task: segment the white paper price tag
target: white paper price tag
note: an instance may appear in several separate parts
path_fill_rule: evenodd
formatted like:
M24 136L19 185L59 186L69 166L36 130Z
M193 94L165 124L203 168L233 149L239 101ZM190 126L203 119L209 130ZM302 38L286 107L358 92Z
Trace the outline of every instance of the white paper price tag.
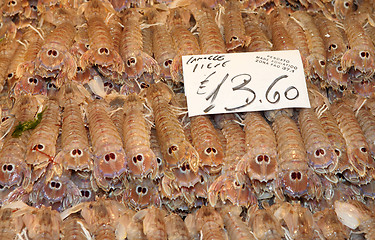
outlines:
M183 56L183 69L185 92L187 99L189 116L223 113L238 112L271 110L285 108L309 108L310 106L301 57L298 50L286 51L258 52L224 54Z

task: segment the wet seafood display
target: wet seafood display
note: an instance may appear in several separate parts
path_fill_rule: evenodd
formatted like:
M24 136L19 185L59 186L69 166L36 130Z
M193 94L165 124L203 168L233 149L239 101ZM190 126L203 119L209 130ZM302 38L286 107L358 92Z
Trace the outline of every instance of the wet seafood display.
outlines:
M0 239L314 239L374 239L375 157L375 2L371 0L94 0L87 1L54 0L7 0L0 3ZM188 116L186 99L182 57L187 55L274 51L279 50L300 50L311 108Z

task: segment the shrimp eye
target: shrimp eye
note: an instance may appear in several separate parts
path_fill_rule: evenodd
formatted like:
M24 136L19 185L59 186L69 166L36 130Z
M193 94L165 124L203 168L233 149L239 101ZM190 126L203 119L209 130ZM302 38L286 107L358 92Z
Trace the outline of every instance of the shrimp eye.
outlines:
M341 151L338 149L336 149L334 150L337 156L340 157L341 155Z
M268 155L264 155L264 162L267 163L269 162L269 158Z
M51 49L47 51L47 55L49 56L56 57L59 55L58 51L54 50L55 49Z
M138 155L133 157L133 162L136 164L138 160L139 162L143 161L143 155L141 154Z
M13 77L13 73L9 73L7 77L9 79L11 79ZM1 25L0 27L1 29Z
M315 157L318 157L326 155L325 154L325 150L323 149L319 149L315 151Z
M15 6L17 3L17 1L13 0L11 1L9 1L8 4L10 6Z
M101 55L106 54L104 55L109 55L110 52L108 48L105 48L103 47L98 49L98 53Z
M162 161L162 159L158 157L156 159L159 166L161 165Z
M168 148L168 152L170 155L174 152L178 150L178 147L174 145L172 145L172 146Z
M115 160L116 158L116 154L115 153L112 153L108 154L109 158L110 159Z
M34 11L37 11L37 7L35 5L31 5L31 9Z
M217 150L215 148L211 147L207 148L206 147L205 152L208 156L209 155L212 153L215 154L217 154Z
M82 156L83 152L79 149L77 149L77 154L78 156Z
M366 51L362 51L359 53L361 58L364 59L365 58L369 58L370 57L370 53Z
M52 188L56 188L58 191L61 187L61 184L59 182L51 181L50 184L51 189Z
M302 178L302 174L299 172L293 172L290 174L290 178L293 180L301 180Z
M321 60L320 62L319 60L319 64L322 66L325 66L326 65L325 61Z
M302 174L299 172L293 172L290 174L290 178L293 180L300 180L302 178Z
M32 150L37 151L43 151L45 148L43 144L38 144L33 146Z
M238 181L234 181L234 185L237 187L240 187L241 185Z
M332 49L334 50L337 49L337 45L336 44L332 44L329 46L329 50L333 50Z
M185 172L186 170L186 169L185 165L183 165L180 167L181 171Z
M344 5L345 8L349 8L350 6L349 2L345 2Z
M129 67L133 66L137 63L136 58L132 57L128 59L127 62L127 66Z
M203 183L205 182L203 181L205 181L203 176L201 176L200 182Z
M164 67L167 68L171 65L173 61L171 59L167 59L169 60L164 61Z
M91 195L91 191L87 190L86 189L85 197L89 198Z
M9 172L9 173L13 172L15 168L13 164L4 164L2 168L2 171L5 172Z
M137 186L136 191L138 192L136 193L141 193L142 191L142 187L141 186Z
M91 191L87 190L81 190L80 193L81 191L81 196L86 198L90 198L91 194Z
M82 156L82 151L79 149L73 149L71 152L71 156L74 157L78 156Z
M8 115L7 117L3 117L1 121L3 122L9 119Z
M238 40L238 37L237 36L233 36L232 38L231 36L230 42L232 42Z
M12 172L14 168L13 165L11 165L11 164L7 166L7 171Z
M299 172L297 172L297 179L300 180L302 179L302 174Z
M140 84L141 88L148 88L149 86L150 85L144 82L143 82Z
M366 153L367 151L368 150L364 147L363 147L359 149L362 151L360 152Z
M264 159L263 155L259 155L256 157L256 161L259 165Z
M48 90L53 89L57 89L57 87L54 83L50 82L47 84L47 88Z
M147 194L148 190L147 188L142 188L142 192L144 195Z

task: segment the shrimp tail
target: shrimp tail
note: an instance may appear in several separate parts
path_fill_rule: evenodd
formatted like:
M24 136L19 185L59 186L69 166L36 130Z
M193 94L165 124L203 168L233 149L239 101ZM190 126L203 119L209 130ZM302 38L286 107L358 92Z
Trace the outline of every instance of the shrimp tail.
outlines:
M121 73L124 72L125 67L123 61L121 57L114 49L110 49L105 47L101 47L97 49L90 49L83 54L80 59L80 65L84 71L89 64L95 65L99 65L115 72Z
M56 156L54 160L55 163L59 164L64 165L65 168L70 169L71 169L71 166L74 166L74 170L78 170L80 171L84 170L91 169L91 155L88 149L82 149L76 148L78 149L71 149L73 150L69 151L66 149L59 152Z
M170 70L172 78L175 83L182 82L184 82L182 68L182 59L180 55L176 55L173 60Z
M156 60L154 59L146 53L142 51L138 50L140 51L135 51L127 55L125 59L124 58L125 64L125 72L128 78L137 78L143 74L145 72L154 73L157 75L161 74L160 73L160 68Z
M319 54L310 54L306 59L311 72L316 74L317 75L322 79L326 79L326 73L325 66L326 64L325 57Z
M371 74L371 76L374 71L374 67L375 65L374 58L375 54L374 52L365 50L359 51L354 48L347 50L344 54L341 59L341 64L343 68L346 72L350 67L354 66L354 67L362 72L365 72Z
M349 161L352 165L354 169L361 177L365 176L366 172L366 166L364 162L363 161L363 157L368 157L368 155L364 155L361 151L360 149L355 149L350 153L348 153L349 157Z

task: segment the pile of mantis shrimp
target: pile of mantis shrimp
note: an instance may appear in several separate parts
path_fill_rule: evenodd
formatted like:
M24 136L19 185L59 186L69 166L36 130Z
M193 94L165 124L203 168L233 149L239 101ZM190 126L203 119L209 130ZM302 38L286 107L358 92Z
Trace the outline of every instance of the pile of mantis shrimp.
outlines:
M224 0L126 1L112 0L9 0L1 1L0 46L0 239L375 239L375 93L375 2L368 0ZM300 50L311 108L203 115L188 117L181 57L188 55L270 51Z

